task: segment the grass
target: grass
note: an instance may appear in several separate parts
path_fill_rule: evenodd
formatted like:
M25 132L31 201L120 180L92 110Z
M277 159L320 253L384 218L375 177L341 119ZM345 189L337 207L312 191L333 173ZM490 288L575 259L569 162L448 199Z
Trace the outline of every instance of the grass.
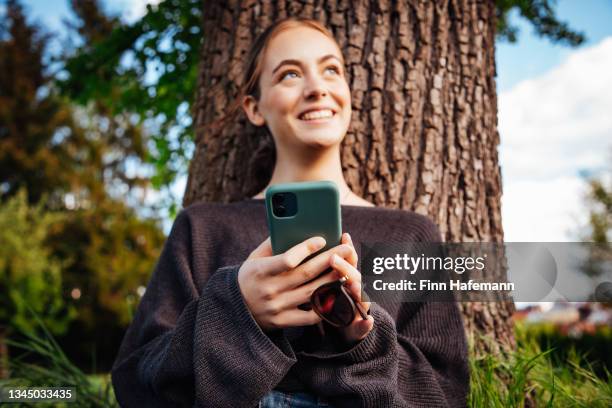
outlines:
M567 352L567 360L561 364L554 364L551 354L555 349L542 350L536 340L529 335L529 328L517 322L515 329L517 349L504 359L489 355L477 356L470 341L470 363L471 379L469 401L468 405L475 407L521 407L526 406L549 407L612 407L612 375L605 369L605 379L598 377L593 367L589 364L584 356L571 349Z
M25 403L10 405L17 407L108 407L112 408L119 406L115 398L110 379L108 375L88 375L72 363L38 317L34 316L38 321L41 333L21 333L21 341L7 340L8 345L24 351L19 357L10 360L11 379L0 381L0 386L29 387L74 387L76 391L76 401L67 403ZM34 364L26 361L28 358L35 357L38 363Z

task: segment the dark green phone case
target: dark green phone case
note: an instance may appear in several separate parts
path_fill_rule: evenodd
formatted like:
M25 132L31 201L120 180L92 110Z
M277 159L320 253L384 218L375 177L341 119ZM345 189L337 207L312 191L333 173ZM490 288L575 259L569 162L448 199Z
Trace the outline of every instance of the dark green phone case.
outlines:
M278 184L270 187L266 190L265 200L272 247L274 254L280 254L311 237L322 236L326 241L326 246L319 253L340 244L342 231L341 222L341 213L338 189L332 181L317 181L315 182L302 182ZM273 213L272 204L273 194L290 192L296 195L297 201L297 213L290 217L278 217Z

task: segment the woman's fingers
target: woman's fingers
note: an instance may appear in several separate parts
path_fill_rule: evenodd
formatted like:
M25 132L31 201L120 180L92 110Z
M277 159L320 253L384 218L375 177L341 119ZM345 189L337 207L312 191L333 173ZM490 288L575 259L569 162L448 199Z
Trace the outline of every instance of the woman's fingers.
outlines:
M361 273L344 259L334 256L332 259L332 267L342 275L347 276L348 281L345 286L349 294L355 301L359 303L366 312L370 310L370 304L369 300L362 291L361 280ZM361 317L358 313L357 315Z
M266 257L269 257L273 255L271 244L271 240L269 236L268 238L263 241L255 250L253 250L247 259L248 260Z
M294 308L302 304L310 302L311 297L313 292L321 286L325 284L337 281L340 277L338 273L331 268L329 273L326 273L314 280L284 293L282 301L287 308Z
M262 242L250 255L248 260L257 260L257 269L261 271L264 275L277 275L284 272L290 272L286 278L280 286L282 288L293 288L301 285L315 278L325 270L328 266L330 254L335 253L343 258L347 259L349 263L356 266L357 262L357 255L349 235L346 233L341 236L343 244L335 247L315 257L303 264L302 263L305 259L314 254L325 246L326 242L324 238L320 237L312 237L293 247L282 254L272 256L272 250L269 238Z
M345 276L348 278L348 282L345 285L349 292L353 297L353 299L357 301L361 301L361 273L352 265L344 259L334 254L332 257L331 265L335 270L339 272L341 276Z
M361 340L367 336L367 335L372 329L374 325L374 320L373 316L369 316L368 315L366 319L362 319L358 314L352 324L342 330L342 334L349 343L353 343Z
M332 254L336 254L343 258L353 258L357 256L353 248L349 245L338 245L325 252L320 254L309 260L293 270L288 271L284 276L279 276L282 281L281 287L291 289L298 287L313 280L330 267L330 257Z
M346 260L354 267L357 267L358 257L357 259L357 254L355 250L354 245L349 233L343 233L341 239L341 243L344 244L348 245L353 248L355 254Z
M297 309L293 309L291 310L287 310L280 313L276 316L271 319L270 325L275 328L281 328L301 326L306 326L313 325L319 323L322 319L313 311L304 311Z
M350 263L343 259L335 256L332 260L332 267L340 273L348 277L348 281L345 285L350 296L355 300L357 308L361 310L356 313L354 318L350 325L340 330L346 341L352 344L365 338L373 328L374 324L374 316L368 315L371 305L367 296L361 289L361 274L356 268L356 263ZM343 234L343 240L353 246L350 236L348 233Z
M272 255L271 241L268 237L253 251L241 267L238 278L242 293L253 315L262 328L286 327L311 325L320 322L320 317L313 311L299 310L299 305L309 302L313 292L322 285L336 281L343 275L349 276L346 288L355 301L361 300L360 288L361 274L354 268L357 264L357 254L348 234L343 234L341 244L321 254L313 256L327 244L322 237L313 237L293 247L282 254ZM366 309L369 309L369 303L362 303ZM351 326L350 331L357 330ZM359 324L354 327L360 327L364 324ZM323 272L329 268L328 274ZM332 254L335 260L331 262ZM313 258L305 262L309 257Z
M262 262L259 266L261 271L267 275L276 275L283 272L297 268L304 259L322 249L326 243L325 239L317 236L308 239L298 244L281 254L261 259Z

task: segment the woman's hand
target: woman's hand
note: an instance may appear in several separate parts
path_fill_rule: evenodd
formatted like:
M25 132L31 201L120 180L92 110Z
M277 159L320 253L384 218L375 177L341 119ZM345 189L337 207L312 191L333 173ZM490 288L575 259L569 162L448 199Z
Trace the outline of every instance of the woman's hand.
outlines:
M331 267L338 272L340 276L347 276L349 281L345 283L346 290L352 298L361 305L364 310L369 311L370 307L370 302L363 301L361 287L361 273L356 269L357 263L357 256L355 251L355 256L344 259L335 255L332 256ZM345 328L337 329L348 344L353 344L361 340L367 336L374 326L374 318L370 315L364 320L359 313L355 313L355 317L352 323ZM348 233L343 233L341 243L349 246L354 249L353 242Z
M324 252L301 264L304 259L320 250L326 243L322 237L313 237L295 246L282 254L273 255L269 238L262 242L250 255L240 268L238 275L238 283L245 302L255 320L263 331L288 327L313 325L319 323L322 319L312 310L308 311L300 310L297 306L309 302L312 294L318 287L326 283L338 280L342 276L334 271L318 276L324 271L330 267L330 258L335 254L341 259L356 258L356 253L352 245L346 244L339 245Z

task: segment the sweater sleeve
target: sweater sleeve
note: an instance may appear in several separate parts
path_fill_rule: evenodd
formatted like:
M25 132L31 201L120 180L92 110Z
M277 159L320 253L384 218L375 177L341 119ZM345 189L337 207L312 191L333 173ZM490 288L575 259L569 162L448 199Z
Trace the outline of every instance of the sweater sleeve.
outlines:
M375 320L374 328L364 339L348 350L321 352L298 352L299 364L305 364L302 380L313 388L317 393L328 397L333 405L339 407L465 407L469 384L468 352L462 321L457 304L453 302L414 302L400 304L395 319L380 304L372 303L371 312ZM434 232L440 235L434 225Z
M265 334L256 323L246 305L239 288L237 278L239 266L224 267L213 272L199 294L194 282L192 271L190 224L188 216L183 212L177 218L133 320L123 340L112 370L112 381L117 399L123 407L192 406L209 407L254 405L284 377L296 360L289 342L280 332Z

